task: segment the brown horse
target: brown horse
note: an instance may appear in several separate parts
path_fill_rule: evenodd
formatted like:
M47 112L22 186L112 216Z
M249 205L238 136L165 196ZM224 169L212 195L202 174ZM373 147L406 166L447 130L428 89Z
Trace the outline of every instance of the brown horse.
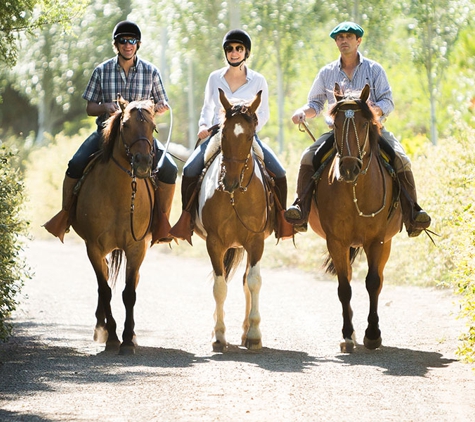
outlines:
M96 274L98 285L98 299L94 339L99 342L106 342L106 350L117 349L120 343L120 353L135 353L134 308L136 298L136 290L139 280L139 269L145 257L151 238L151 225L154 202L153 187L150 179L153 159L155 153L153 145L154 118L154 105L152 101L138 101L129 103L121 103L121 109L109 119L103 133L103 143L102 156L85 176L77 200L76 210L72 222L73 229L85 240L88 256ZM125 288L122 295L126 311L122 345L116 335L116 323L112 315L111 304L112 289L109 285L115 282L125 254L126 259Z
M243 326L242 345L250 349L258 349L262 347L260 330L259 293L261 285L260 262L264 249L264 240L273 232L275 219L274 208L265 181L262 165L253 150L253 142L257 120L256 111L261 101L261 91L249 105L240 104L232 105L221 90L219 90L221 102L225 110L225 118L220 131L213 139L221 139L218 147L220 153L210 166L203 179L198 201L198 208L195 220L195 231L205 240L213 269L214 283L213 292L216 303L215 318L215 341L213 345L213 351L223 351L226 346L224 316L224 304L227 294L227 282L247 251L247 262L243 278L243 286L246 302L245 315Z
M379 328L378 299L383 283L383 271L390 255L392 237L398 233L402 226L401 207L393 199L393 193L398 193L391 176L385 169L380 157L379 140L381 127L367 101L370 92L368 84L360 93L343 95L336 84L334 92L336 103L330 111L334 124L334 147L337 153L330 166L325 168L318 179L309 219L309 223L314 231L326 240L329 253L327 271L338 276L338 294L343 310L343 339L340 345L342 352L351 352L355 345L354 330L352 322L351 291L352 264L361 247L365 251L368 267L366 283L370 303L367 328L365 332L364 345L369 349L378 348L381 344L381 332Z

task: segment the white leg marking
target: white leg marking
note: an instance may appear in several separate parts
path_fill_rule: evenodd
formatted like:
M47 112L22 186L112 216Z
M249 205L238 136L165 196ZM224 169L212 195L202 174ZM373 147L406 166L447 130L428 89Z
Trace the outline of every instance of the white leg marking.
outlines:
M245 275L244 278L243 288L245 299L245 314L243 323L242 327L243 331L242 337L242 341L241 345L244 346L246 345L247 336L249 329L250 324L249 321L249 316L251 308L251 292L250 294L247 278Z
M216 341L220 342L224 345L226 344L225 335L224 312L224 303L227 296L227 285L225 280L223 276L217 276L214 273L214 281L213 292L216 304L215 315L215 333Z
M252 343L260 342L261 338L261 334L259 326L261 319L259 309L259 295L262 283L262 279L260 273L260 263L258 263L253 267L251 267L249 272L248 279L248 284L251 296L251 308L249 316L249 324L250 324L247 337Z

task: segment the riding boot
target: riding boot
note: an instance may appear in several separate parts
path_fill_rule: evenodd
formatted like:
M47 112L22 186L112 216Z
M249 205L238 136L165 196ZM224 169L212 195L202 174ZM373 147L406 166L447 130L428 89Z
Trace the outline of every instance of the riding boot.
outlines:
M191 236L193 235L191 211L194 208L196 195L196 186L200 176L192 176L190 177L182 175L181 191L182 195L182 207L183 205L182 213L178 221L172 228L169 233L174 238L188 241L192 246Z
M152 236L151 247L156 243L170 243L173 239L169 234L171 227L169 221L175 188L175 184L168 184L157 180L157 188L155 191L155 198L154 213L152 227Z
M66 175L63 182L62 210L43 225L47 231L60 239L64 244L64 237L65 233L69 232L70 223L69 219L70 215L70 211L75 202L76 196L74 193L74 189L79 179L73 179Z
M398 178L401 184L401 194L400 196L404 223L409 237L417 237L422 231L430 226L431 220L430 216L417 204L417 196L415 184L412 172L410 171L406 171L404 172L398 173Z
M276 229L276 237L283 240L293 238L294 232L294 226L287 221L284 216L284 213L286 209L287 197L287 181L286 176L282 177L274 179L275 185L275 194L277 198L276 205L277 224Z
M284 213L285 219L290 223L294 225L294 230L297 232L307 232L307 223L310 210L314 187L314 180L312 177L315 173L314 167L311 165L301 165L299 171L297 183L297 198L293 204Z

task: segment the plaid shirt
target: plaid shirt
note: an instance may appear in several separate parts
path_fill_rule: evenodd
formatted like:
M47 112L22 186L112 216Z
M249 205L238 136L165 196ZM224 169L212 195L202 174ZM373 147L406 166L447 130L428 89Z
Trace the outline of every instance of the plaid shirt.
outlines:
M137 57L136 64L130 70L127 77L124 71L118 62L118 55L102 63L95 68L88 84L82 96L85 100L100 103L109 103L117 100L117 94L121 94L124 99L128 101L137 101L151 99L156 103L162 100L168 101L159 70L152 64ZM108 116L103 115L98 117L97 122L99 124L106 120Z
M380 107L383 113L382 120L384 120L394 108L391 89L385 72L381 65L371 60L367 59L358 52L360 61L354 72L351 81L341 68L341 61L339 59L327 65L320 70L315 79L308 95L308 106L314 109L318 115L322 112L326 101L331 105L336 102L333 93L335 83L338 83L343 91L352 90L362 90L367 83L370 87L370 100Z

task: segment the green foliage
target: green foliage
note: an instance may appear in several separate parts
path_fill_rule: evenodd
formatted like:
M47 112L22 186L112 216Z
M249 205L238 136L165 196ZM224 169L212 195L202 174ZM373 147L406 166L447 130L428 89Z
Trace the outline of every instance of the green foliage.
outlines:
M11 0L0 3L0 35L2 38L2 43L0 43L0 55L7 66L12 66L16 63L18 56L18 42L22 33L31 33L33 30L54 24L61 24L64 30L70 29L70 23L85 6L87 0Z
M1 145L0 150L0 236L1 240L0 245L0 340L6 340L11 333L11 325L8 321L12 311L16 309L17 303L16 298L22 287L24 280L30 277L28 268L21 254L22 250L22 238L27 232L28 223L22 218L21 213L24 198L23 193L24 187L19 173L13 169L14 154Z

